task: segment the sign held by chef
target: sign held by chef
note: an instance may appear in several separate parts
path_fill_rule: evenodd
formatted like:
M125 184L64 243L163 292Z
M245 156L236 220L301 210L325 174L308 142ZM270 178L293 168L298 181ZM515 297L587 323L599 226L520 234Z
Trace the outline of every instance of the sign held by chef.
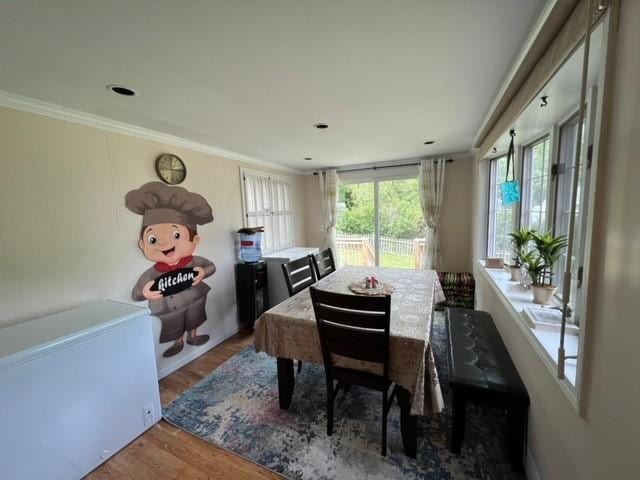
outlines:
M174 342L171 346L163 352L163 357L171 357L181 352L185 343L196 346L205 344L209 339L209 335L198 335L197 330L207 319L205 310L206 298L210 288L203 280L216 272L215 264L205 258L193 255L200 241L196 226L213 222L212 208L202 196L177 186L170 186L160 182L150 182L126 194L125 205L131 211L142 216L142 225L138 246L148 260L155 264L142 274L133 289L132 296L135 301L148 300L151 313L162 321L159 343Z

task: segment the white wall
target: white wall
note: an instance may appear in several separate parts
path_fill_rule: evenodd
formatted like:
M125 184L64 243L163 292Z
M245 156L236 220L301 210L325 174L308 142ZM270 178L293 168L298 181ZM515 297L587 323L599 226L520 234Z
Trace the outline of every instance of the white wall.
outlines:
M637 89L640 84L640 1L622 1L617 36L617 52L613 52L610 89L604 121L606 126L598 168L594 237L592 249L588 318L589 331L585 354L583 395L585 407L583 419L579 417L557 384L490 288L477 274L478 305L492 313L530 394L529 443L541 476L545 479L630 479L640 477L640 415L637 408L640 403L640 323L638 313L638 299L640 291L640 214L637 206L640 202L640 163L637 158L638 144L640 137L640 96ZM478 245L484 231L482 222L476 222L474 244ZM482 202L480 184L475 184L477 205ZM483 176L475 172L476 183ZM476 247L474 254L477 259L481 254Z
M185 161L188 172L184 187L204 196L212 205L215 221L198 229L202 240L196 254L214 261L218 271L206 281L212 288L207 300L208 321L198 330L218 340L237 330L234 278L235 253L232 233L242 226L239 168L241 164L235 161L198 152L7 108L0 108L0 248L4 254L0 266L0 325L22 321L98 299L109 298L131 301L131 289L141 273L152 265L136 247L142 219L125 208L124 197L127 192L157 178L154 168L155 157L164 152L175 153ZM294 211L296 243L305 244L303 180L301 176L292 175L294 186ZM166 372L185 360L186 356L200 353L212 344L197 348L186 345L181 355L167 359L159 358L159 370ZM154 318L155 334L159 336L160 322ZM160 353L170 344L161 344Z

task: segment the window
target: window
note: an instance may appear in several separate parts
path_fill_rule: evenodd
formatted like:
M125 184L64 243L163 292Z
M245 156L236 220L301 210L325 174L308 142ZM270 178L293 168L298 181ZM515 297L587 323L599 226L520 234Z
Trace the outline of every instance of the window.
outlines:
M568 235L571 212L571 200L578 130L578 117L577 113L557 128L552 136L547 136L523 148L522 163L522 198L520 206L520 225L528 227L542 233L552 230L554 235ZM513 221L517 216L514 206L506 207L501 204L500 185L506 177L506 155L490 160L490 166L487 256L502 257L509 261L511 247L508 234L519 226ZM583 124L584 154L580 162L575 218L575 230L570 305L575 313L569 318L569 322L577 326L580 322L580 315L577 308L581 300L582 292L582 281L585 250L587 208L590 188L590 164L584 161L587 156L587 133ZM566 249L554 267L554 283L557 287L556 296L559 300L563 294L563 274L566 268ZM551 153L551 145L555 143L557 137L557 151Z
M542 233L548 231L549 201L550 140L548 136L524 148L523 155L522 198L521 212L522 218L521 225Z
M339 192L336 242L338 265L380 266L384 267L413 269L420 268L422 255L425 247L425 229L418 189L418 181L414 168L410 175L398 174L404 170L386 171L387 176L380 176L363 181L362 176L354 182L342 175Z
M264 226L265 230L262 239L262 248L264 253L268 253L289 247L294 245L293 216L291 201L291 184L289 179L249 170L241 169L244 223L246 227Z
M521 145L517 168L521 173L523 195L520 203L513 209L521 212L513 216L515 224L553 230L553 236L568 235L572 222L571 254L564 248L552 269L554 276L552 280L561 298L551 299L550 307L533 304L533 295L512 279L512 273L502 269L478 269L487 281L488 288L482 288L476 293L479 307L502 304L506 309L500 312L512 318L581 416L583 412L585 359L592 357L589 353L590 296L598 293L598 285L590 284L592 260L606 254L595 249L592 240L599 217L597 213L599 203L595 193L599 162L606 162L606 146L600 136L606 125L603 104L606 94L603 88L609 84L606 70L609 33L615 30L615 18L607 13L591 34L592 42L588 59L584 57L585 43L580 44L517 118L502 117L495 125L504 125L508 119L521 138L541 139ZM488 227L488 252L492 253L500 247L498 182L504 179L504 169L500 168L501 159L492 161L490 157L479 166L479 177L483 179L481 189ZM493 151L502 151L511 139L506 127L504 132L496 141ZM587 68L582 77L574 75L580 61ZM570 307L569 316L564 316L561 306L566 299ZM551 108L540 108L548 103L546 93L556 91L555 95L549 95ZM564 278L569 262L571 278ZM492 294L497 295L495 303Z
M560 127L559 142L559 148L556 171L556 205L554 230L556 235L568 235L571 212L571 200L573 175L575 170L575 156L577 144L578 124L578 116L576 115ZM582 271L584 260L586 217L586 209L589 192L590 177L589 173L590 165L580 161L578 173L578 185L575 214L574 252L572 274L571 305L575 307L581 294L582 278ZM566 251L561 256L555 268L557 275L562 275L566 266ZM557 295L562 296L563 285L561 281L557 281L558 287ZM579 323L577 317L569 320ZM585 141L585 133L583 124L583 137ZM581 152L585 152L584 144Z
M501 199L500 184L504 182L506 177L507 160L506 156L491 159L489 171L489 198L487 252L487 256L492 257L501 257L508 261L510 256L510 242L508 234L514 230L514 205L504 206Z

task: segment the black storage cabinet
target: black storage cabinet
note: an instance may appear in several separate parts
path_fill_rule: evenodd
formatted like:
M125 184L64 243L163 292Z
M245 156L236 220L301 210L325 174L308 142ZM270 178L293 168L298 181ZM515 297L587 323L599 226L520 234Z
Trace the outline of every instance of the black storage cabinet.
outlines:
M256 263L240 263L236 264L236 288L238 315L240 324L245 327L252 329L257 318L265 311L269 308L268 299L267 264L264 262Z

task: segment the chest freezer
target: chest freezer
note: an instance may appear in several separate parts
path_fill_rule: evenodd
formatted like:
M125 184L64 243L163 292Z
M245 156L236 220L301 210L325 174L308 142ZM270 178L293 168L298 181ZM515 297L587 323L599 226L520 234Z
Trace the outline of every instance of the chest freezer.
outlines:
M161 411L151 321L147 309L113 301L100 301L66 311L10 326L0 328L0 448L1 477L14 480L56 479L80 479L161 419Z

